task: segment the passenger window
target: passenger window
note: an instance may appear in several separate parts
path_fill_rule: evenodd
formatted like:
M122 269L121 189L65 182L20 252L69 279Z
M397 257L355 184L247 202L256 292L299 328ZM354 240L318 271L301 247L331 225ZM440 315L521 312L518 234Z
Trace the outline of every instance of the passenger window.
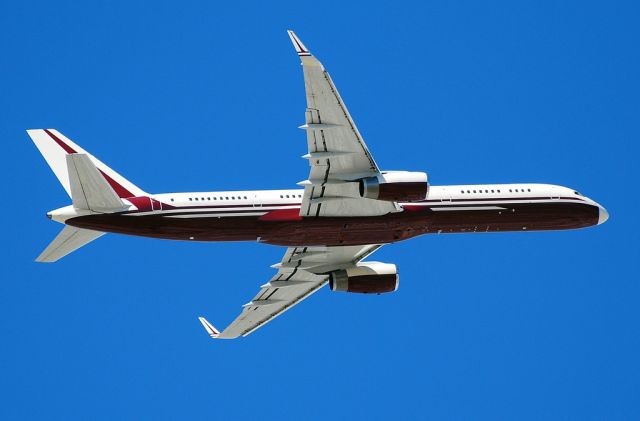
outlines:
M476 190L473 190L473 193L476 193Z
M225 200L229 200L229 197L225 197Z
M528 192L531 192L531 189L528 189Z
M280 195L280 198L283 198L283 195Z
M173 198L170 199L173 203L174 199Z
M189 198L189 201L192 201L192 198Z
M495 193L495 191L493 190L491 190L491 193Z

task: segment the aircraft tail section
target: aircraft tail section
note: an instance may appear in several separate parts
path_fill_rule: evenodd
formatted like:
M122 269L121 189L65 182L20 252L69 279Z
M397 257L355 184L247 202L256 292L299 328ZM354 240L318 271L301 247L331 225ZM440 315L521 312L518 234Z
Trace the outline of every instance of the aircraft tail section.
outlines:
M50 129L26 130L33 141L72 200L73 206L62 208L70 216L83 214L119 212L129 208L122 199L140 196L148 196L145 192L106 165L56 130ZM37 258L36 262L54 262L105 234L104 232L96 231L69 226L65 226L59 234ZM56 221L63 222L68 218L64 218Z
M36 259L37 262L54 262L83 246L105 234L104 232L90 230L69 226L65 226L63 229L41 254Z
M94 212L105 213L121 211L128 208L112 187L102 175L93 163L87 154L74 153L66 156L67 171L73 207L77 209L86 209Z
M86 155L96 168L98 172L119 198L123 198L147 195L144 191L113 170L56 130L52 129L34 129L27 132L70 197L72 196L72 191L69 170L68 172L67 156L78 154L82 154Z

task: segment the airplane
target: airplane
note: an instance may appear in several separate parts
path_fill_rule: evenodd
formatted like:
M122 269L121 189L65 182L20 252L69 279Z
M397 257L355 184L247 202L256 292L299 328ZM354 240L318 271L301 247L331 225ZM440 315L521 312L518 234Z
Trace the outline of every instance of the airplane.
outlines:
M396 291L400 280L395 264L364 260L382 246L426 234L502 232L575 229L602 224L610 217L604 207L573 189L557 185L522 183L515 184L431 185L425 172L380 170L327 71L292 31L287 32L302 63L307 103L304 123L299 127L306 132L308 150L304 157L310 168L307 179L298 183L299 189L170 193L152 194L146 193L55 129L34 129L27 132L70 197L73 204L46 213L48 218L63 224L64 228L35 261L53 262L107 233L116 233L164 239L194 241L250 241L287 247L282 260L272 266L277 272L244 307L239 316L221 333L202 316L199 320L211 338L230 339L248 335L302 301L328 283L332 291L381 294Z

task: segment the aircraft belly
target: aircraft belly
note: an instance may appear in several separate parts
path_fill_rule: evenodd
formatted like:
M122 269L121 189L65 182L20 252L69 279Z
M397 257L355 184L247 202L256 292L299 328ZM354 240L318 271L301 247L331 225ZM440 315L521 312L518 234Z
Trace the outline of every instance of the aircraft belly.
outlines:
M161 214L140 216L129 214L107 214L83 216L67 220L68 225L100 231L167 239L198 241L255 241L284 246L311 245L325 245L330 246L392 243L424 234L439 233L496 232L534 230L548 230L573 229L596 225L598 221L598 207L589 204L560 202L546 202L544 203L508 204L475 210L469 207L423 207L403 212L371 217L347 217L305 218L301 220L279 221L263 221L254 216L176 218Z
M466 209L458 211L434 211L431 228L437 233L497 232L533 230L533 231L550 230L576 229L598 224L599 211L597 206L585 203L561 202L545 202L544 203L502 204L496 209L475 211Z

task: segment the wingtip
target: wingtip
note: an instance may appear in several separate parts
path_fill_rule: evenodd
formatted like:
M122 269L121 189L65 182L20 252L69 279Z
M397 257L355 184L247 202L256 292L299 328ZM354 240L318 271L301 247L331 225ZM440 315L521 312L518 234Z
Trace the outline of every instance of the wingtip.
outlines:
M309 51L306 47L298 37L293 30L287 30L287 32L296 51L299 56L309 56L311 55Z
M211 323L207 321L204 317L201 316L198 318L201 323L211 338L218 338L218 337L220 333Z

